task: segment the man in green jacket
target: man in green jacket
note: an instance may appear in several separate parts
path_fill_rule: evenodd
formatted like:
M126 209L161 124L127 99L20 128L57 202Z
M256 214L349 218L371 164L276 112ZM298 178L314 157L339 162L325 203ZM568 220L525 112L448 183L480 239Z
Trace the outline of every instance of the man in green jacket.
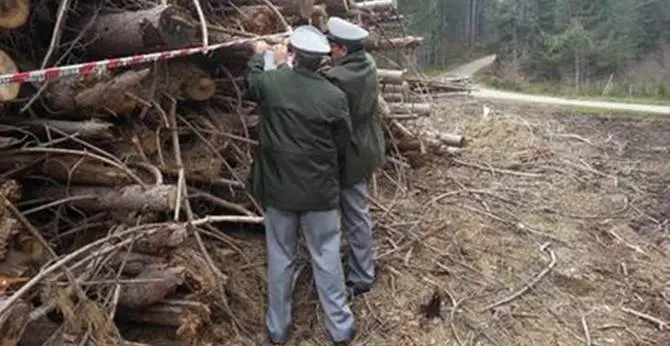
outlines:
M347 238L349 243L347 285L351 294L356 295L370 291L375 280L374 253L372 231L373 224L369 209L367 184L375 170L383 164L385 156L385 143L382 128L376 116L378 91L377 69L373 58L364 51L363 41L370 35L367 31L360 27L337 17L331 17L327 23L329 40L331 44L333 67L322 72L326 77L347 95L353 131L352 140L347 148L340 200L340 207L344 228L348 230Z
M246 78L248 95L259 104L261 111L259 150L252 169L250 191L264 207L268 262L268 305L266 325L271 343L279 344L287 341L291 320L292 283L295 270L298 229L302 229L311 258L312 269L321 305L324 311L326 328L336 345L345 344L355 335L355 321L348 302L340 254L340 218L338 213L340 184L340 162L350 139L351 127L345 94L316 72L322 60L331 51L326 37L315 28L303 25L295 29L289 40L295 51L293 69L282 63L275 69L264 71L265 64L263 55L267 49L267 44L258 43L254 48L256 54L249 60ZM274 55L286 55L286 47L281 45Z

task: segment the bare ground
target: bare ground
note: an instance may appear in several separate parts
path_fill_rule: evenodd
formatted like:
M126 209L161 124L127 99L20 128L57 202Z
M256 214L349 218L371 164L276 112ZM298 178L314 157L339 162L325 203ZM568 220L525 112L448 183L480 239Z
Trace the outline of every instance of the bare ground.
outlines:
M414 168L398 176L392 168L378 177L375 210L379 273L375 290L354 303L359 329L356 345L670 345L670 332L661 325L670 321L670 123L668 119L571 115L559 110L510 106L503 109L489 105L493 111L484 118L480 101L450 98L444 101L442 114L422 125L429 128L465 134L471 141L461 158L434 157L412 160ZM216 310L214 325L201 336L213 345L255 345L262 338L266 283L264 273L265 250L262 233L236 232L219 242L210 243L213 256L227 275L227 305ZM326 339L308 266L299 275L294 304L294 329L290 345L322 345ZM441 318L426 319L423 307L437 291L442 298L439 311ZM155 331L137 327L127 330L128 338L156 342ZM172 332L166 332L160 345L181 344ZM202 287L202 296L213 291Z

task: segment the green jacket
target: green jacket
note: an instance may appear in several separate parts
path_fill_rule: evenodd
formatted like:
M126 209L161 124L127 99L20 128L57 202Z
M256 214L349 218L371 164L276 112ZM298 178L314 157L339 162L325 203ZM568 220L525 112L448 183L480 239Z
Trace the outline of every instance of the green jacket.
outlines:
M262 55L256 55L248 61L248 72L246 76L247 92L250 98L258 102L261 109L259 148L252 169L250 187L252 195L265 207L273 207L281 210L298 212L338 208L339 192L340 161L344 159L347 144L350 140L351 126L345 94L317 73L299 67L292 69L282 66L275 70L263 71L264 60Z
M373 58L366 53L362 51L353 53L335 63L333 67L324 71L324 75L347 95L353 131L352 140L347 148L346 157L346 162L342 179L343 186L347 187L370 179L374 171L384 163L385 157L385 143L384 134L380 123L375 114L378 103L378 85L376 65Z

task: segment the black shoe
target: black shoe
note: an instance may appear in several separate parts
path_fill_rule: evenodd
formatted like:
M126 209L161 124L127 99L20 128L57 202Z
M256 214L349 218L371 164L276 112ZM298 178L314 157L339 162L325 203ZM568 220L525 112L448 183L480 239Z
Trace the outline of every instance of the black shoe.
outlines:
M350 298L357 297L364 294L369 292L372 288L365 288L355 287L353 284L347 283L346 290L347 288L347 293Z

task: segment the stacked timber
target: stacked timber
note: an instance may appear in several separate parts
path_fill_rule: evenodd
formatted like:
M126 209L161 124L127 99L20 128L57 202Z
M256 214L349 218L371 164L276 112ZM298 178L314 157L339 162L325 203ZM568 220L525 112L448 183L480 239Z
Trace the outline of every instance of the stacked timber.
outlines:
M468 87L450 83L429 81L407 76L406 70L395 70L379 69L378 73L380 82L381 97L386 104L387 110L383 116L390 124L392 144L401 151L411 151L439 153L453 155L460 153L461 149L466 143L465 138L461 135L446 133L428 133L424 131L417 131L416 127L407 125L407 121L415 121L435 115L438 110L435 104L430 101L431 97L421 97L421 95L437 93L459 93L468 91Z
M286 32L289 27L310 22L322 28L329 15L340 15L363 23L375 34L368 47L372 50L412 50L423 41L417 37L383 38L375 29L378 22L401 20L393 1L305 0L179 0L171 1L95 0L74 2L66 0L0 0L0 40L0 75L222 42L238 42L219 50L157 62L142 63L94 73L87 66L55 76L55 70L46 70L47 80L0 84L0 345L140 345L123 340L117 322L139 322L172 328L180 335L183 345L198 344L198 336L213 317L212 309L227 306L226 266L208 253L225 245L202 241L232 226L262 223L262 211L244 189L257 141L258 109L245 97L244 68L252 52L249 42L238 40ZM434 113L430 105L411 102L408 94L451 89L380 71L385 102L380 103L389 129L391 156L401 157L404 150L415 150L417 136L400 122ZM229 310L216 314L238 322L238 312Z

